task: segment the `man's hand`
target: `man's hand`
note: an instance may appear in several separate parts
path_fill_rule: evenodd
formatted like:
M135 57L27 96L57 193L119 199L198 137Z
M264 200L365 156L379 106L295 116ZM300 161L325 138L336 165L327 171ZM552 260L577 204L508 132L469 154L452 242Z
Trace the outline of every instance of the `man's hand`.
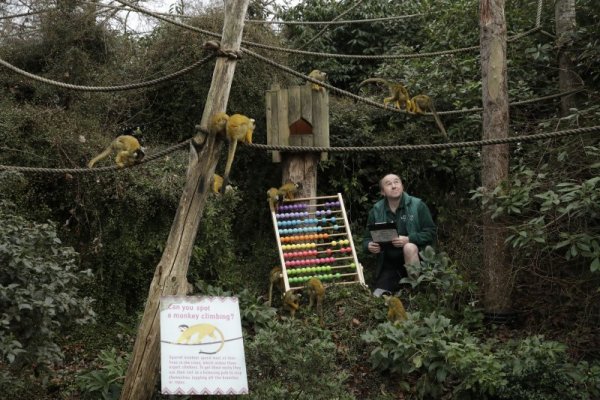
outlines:
M400 248L409 243L409 239L408 236L398 236L398 238L393 239L392 242L391 242L394 247L398 247Z
M381 247L378 243L374 242L369 242L367 247L370 252L374 254L377 254L381 252Z

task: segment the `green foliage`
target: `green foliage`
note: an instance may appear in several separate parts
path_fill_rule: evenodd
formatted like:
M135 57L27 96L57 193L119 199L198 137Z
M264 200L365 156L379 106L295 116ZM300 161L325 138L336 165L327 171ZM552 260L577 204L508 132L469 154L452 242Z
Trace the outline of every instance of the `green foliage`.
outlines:
M95 314L91 308L92 298L80 294L81 286L93 276L89 270L80 270L77 260L78 254L70 247L63 246L56 232L56 226L53 222L37 223L15 214L12 205L5 201L0 201L0 294L0 307L3 311L0 322L0 341L2 357L18 366L35 363L44 365L60 361L63 355L57 343L58 336L73 324L86 324L94 321Z
M90 399L117 400L119 397L127 369L129 357L129 354L119 354L113 347L109 350L102 350L94 362L100 369L95 369L79 374L77 378L77 384L81 391L82 399Z
M423 317L418 312L409 314L409 319L398 324L384 323L373 330L366 332L362 337L367 343L375 346L369 359L374 369L398 374L404 390L414 392L417 398L446 398L452 392L452 398L477 399L560 399L564 398L585 399L599 395L600 381L598 374L600 365L591 365L585 362L574 365L568 362L564 345L535 336L503 343L493 339L483 342L460 325L454 324L447 318L435 312Z
M406 265L408 276L402 279L401 283L411 284L411 307L424 313L436 311L451 316L461 316L467 319L462 323L480 325L483 315L473 306L476 302L475 289L475 284L467 282L460 274L456 264L451 262L448 256L442 252L436 252L431 246L427 246L420 254L421 260L420 264Z
M557 181L548 164L544 164L536 171L522 164L511 169L511 181L497 187L493 192L486 196L481 188L474 192L473 198L481 198L484 205L494 218L510 222L509 229L514 233L506 239L512 247L529 254L537 250L546 253L558 253L571 263L578 261L587 263L592 272L600 272L600 230L597 223L600 219L600 178L596 176L587 177L583 175L578 180ZM589 176L594 174L600 166L595 160L600 153L599 148L590 146L585 149L585 154L591 163L584 167L589 171ZM566 157L566 153L561 154L558 159Z
M259 330L252 339L245 341L245 350L247 366L248 380L253 383L252 398L261 399L280 399L292 397L303 398L322 398L351 399L355 398L342 385L349 375L336 364L335 352L336 348L329 333L315 326L304 326L298 321L288 320L274 325L269 329Z

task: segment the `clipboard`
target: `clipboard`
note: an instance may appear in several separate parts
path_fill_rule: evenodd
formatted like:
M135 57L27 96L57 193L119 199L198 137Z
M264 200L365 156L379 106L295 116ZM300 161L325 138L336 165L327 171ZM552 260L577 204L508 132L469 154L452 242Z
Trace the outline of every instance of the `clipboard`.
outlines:
M373 241L377 243L389 243L394 239L398 237L398 234L395 222L384 222L380 223L370 224L368 227Z

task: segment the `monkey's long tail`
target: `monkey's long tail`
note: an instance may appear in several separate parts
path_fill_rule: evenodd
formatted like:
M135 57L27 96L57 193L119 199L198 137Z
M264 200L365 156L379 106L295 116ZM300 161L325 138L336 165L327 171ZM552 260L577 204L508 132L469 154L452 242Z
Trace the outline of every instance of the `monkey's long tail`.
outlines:
M441 131L445 138L448 139L448 136L443 124L442 124L441 120L438 115L437 112L434 111L436 110L432 110L432 113L440 131Z
M231 169L237 146L237 140L233 139L233 140L230 139L228 151L228 156L224 173L223 177L223 181L221 189L221 193L223 194L225 193L225 189L229 182L229 176Z
M387 86L390 86L391 84L389 81L383 78L369 78L365 80L364 80L359 84L359 88L369 83L382 83Z
M98 155L88 162L88 167L91 168L99 161L109 156L112 150L112 143L111 145Z

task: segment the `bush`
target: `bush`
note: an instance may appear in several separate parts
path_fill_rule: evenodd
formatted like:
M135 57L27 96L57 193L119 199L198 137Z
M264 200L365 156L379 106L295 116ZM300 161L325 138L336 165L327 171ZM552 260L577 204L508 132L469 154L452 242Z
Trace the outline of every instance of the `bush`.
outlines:
M417 394L417 398L444 398L452 393L453 398L531 400L587 399L597 397L600 393L600 365L586 363L572 364L567 359L566 346L558 342L546 341L540 335L501 343L496 340L483 341L469 333L463 326L452 324L449 318L433 313L424 318L417 312L409 315L409 319L400 324L383 323L373 330L366 332L362 337L367 343L376 345L369 358L373 368L399 374L403 390Z
M79 287L91 277L91 271L78 271L77 260L78 254L70 247L63 247L56 233L55 223L36 223L14 214L13 205L5 201L0 201L0 307L2 313L0 317L0 349L2 357L16 367L28 364L48 364L62 360L62 352L56 342L60 333L72 323L81 324L93 322L95 314L91 308L92 299L79 295Z

